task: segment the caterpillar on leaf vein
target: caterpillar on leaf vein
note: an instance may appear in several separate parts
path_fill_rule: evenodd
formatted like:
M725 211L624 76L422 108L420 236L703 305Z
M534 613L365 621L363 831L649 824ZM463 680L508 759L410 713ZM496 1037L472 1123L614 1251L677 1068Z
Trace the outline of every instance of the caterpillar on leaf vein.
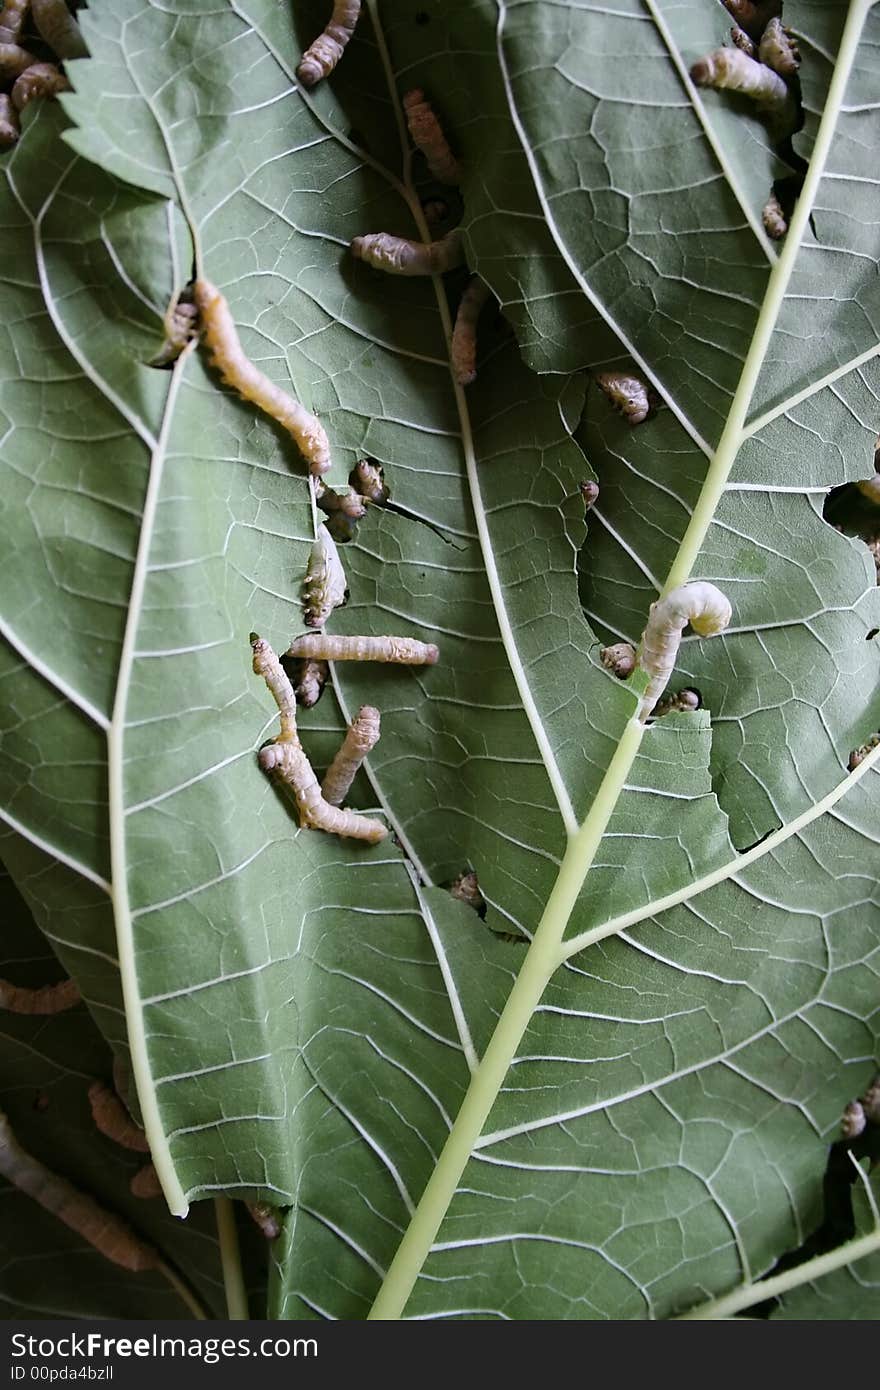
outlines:
M708 637L721 633L731 622L732 608L726 596L709 581L693 581L677 588L651 605L648 619L637 653L637 666L649 675L649 683L641 701L639 716L643 721L650 715L665 687L674 668L682 634L688 623L699 636Z

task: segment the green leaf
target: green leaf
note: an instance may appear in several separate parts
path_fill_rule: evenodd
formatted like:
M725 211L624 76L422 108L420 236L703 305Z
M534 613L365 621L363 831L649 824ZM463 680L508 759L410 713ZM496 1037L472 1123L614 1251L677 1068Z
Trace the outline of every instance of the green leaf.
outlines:
M71 131L48 109L34 116L8 166L7 227L23 309L11 319L3 400L17 584L3 610L9 636L10 838L3 847L14 876L111 1042L121 1042L120 995L146 1128L172 1209L217 1190L290 1204L269 1307L279 1317L662 1317L755 1278L804 1237L821 1183L826 1141L876 1047L876 753L847 774L848 753L876 727L878 597L868 553L821 522L823 491L866 472L876 429L876 222L855 154L876 114L857 101L876 20L853 0L835 69L812 74L810 92L829 90L800 204L781 252L762 238L757 199L777 167L762 131L713 98L695 105L683 74L712 29L703 7L409 6L371 4L333 80L304 95L294 77L299 52L324 19L260 0L226 8L95 0L82 20L93 60L72 66ZM298 590L313 529L302 463L268 421L231 396L196 352L163 375L148 368L168 294L187 278L179 218L191 233L197 268L226 294L247 354L324 420L338 485L364 453L383 463L395 507L372 510L343 554L352 596L332 632L411 634L440 642L441 663L424 671L338 666L334 692L302 723L316 762L328 757L346 715L366 699L382 708L383 732L357 803L381 807L398 840L368 851L296 827L252 755L274 728L272 704L249 671L249 630L279 642L299 626ZM497 290L522 347L484 315L479 379L466 394L449 381L447 287L384 277L348 257L348 240L366 231L426 234L397 101L417 81L445 104L465 163L464 222L471 261ZM728 591L736 616L727 636L682 643L675 681L699 685L705 710L642 724L636 696L601 667L599 640L639 636L654 597L695 573ZM657 417L628 431L584 378L531 372L623 361L629 353L662 395ZM441 887L472 866L489 906L485 924ZM22 346L34 342L46 400L36 441ZM586 527L578 485L595 467L602 491ZM52 422L49 397L78 420L78 437ZM65 444L46 476L44 436Z

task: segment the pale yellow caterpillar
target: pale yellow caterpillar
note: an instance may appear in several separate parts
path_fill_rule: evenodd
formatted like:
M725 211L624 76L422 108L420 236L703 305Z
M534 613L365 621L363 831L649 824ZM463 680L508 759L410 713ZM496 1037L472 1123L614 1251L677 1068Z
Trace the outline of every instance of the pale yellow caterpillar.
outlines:
M651 406L647 386L638 378L618 370L609 370L595 374L595 381L614 407L627 421L631 426L635 426L647 419Z
M0 1008L19 1014L34 1015L50 1015L70 1009L80 1002L81 996L78 986L72 979L65 979L55 984L36 988L16 986L5 980L0 979Z
M328 436L319 421L297 401L269 380L244 354L226 300L212 283L204 279L197 279L193 286L193 295L199 311L202 334L213 364L220 372L223 381L234 388L244 399L251 401L273 418L291 435L314 475L321 475L331 467Z
M328 663L321 661L295 661L294 666L295 673L293 679L297 707L312 708L320 698L329 675Z
M158 1253L138 1237L126 1223L100 1206L92 1197L81 1191L65 1178L54 1173L21 1147L15 1137L7 1116L0 1110L0 1174L86 1240L108 1260L131 1271L142 1271L160 1267Z
M267 1240L274 1240L281 1234L281 1222L279 1214L276 1209L265 1203L255 1202L245 1202L245 1206L250 1216Z
M749 56L753 58L757 56L757 45L742 28L736 25L730 29L731 40L736 47L744 52Z
M0 42L0 80L6 81L16 78L27 69L32 66L38 65L38 61L34 55L14 42Z
M88 1096L93 1120L97 1129L106 1137L122 1147L136 1152L149 1153L150 1149L144 1131L131 1117L122 1101L116 1093L100 1081L96 1081L89 1087Z
M268 643L255 634L251 634L254 673L263 677L278 706L281 719L281 731L275 741L263 747L258 754L258 761L264 771L273 773L290 788L297 804L301 827L318 829L344 837L375 843L385 838L389 832L381 822L331 805L323 798L316 776L307 757L300 744L296 726L296 703L293 688L276 655Z
M863 1105L856 1099L848 1103L844 1110L841 1122L841 1132L844 1139L854 1139L861 1135L866 1129L867 1121Z
M790 94L785 81L776 72L737 48L719 48L699 59L690 70L691 79L699 86L739 92L753 100L763 113L778 115L790 107Z
M324 800L334 806L339 806L348 794L355 777L365 758L380 739L380 714L378 709L370 706L361 706L349 727L341 745L325 774L321 789Z
M775 240L779 240L784 237L788 229L788 223L780 202L775 193L772 192L762 211L762 221L768 236Z
M17 43L24 21L30 0L7 0L0 12L0 44L13 44Z
M359 494L373 504L382 505L387 501L390 495L390 491L384 481L384 472L383 467L364 458L356 462L349 476L349 483Z
M191 339L197 335L199 312L197 306L189 299L181 295L170 302L163 319L165 337L161 348L152 361L151 365L160 366L175 361Z
M638 712L643 721L651 712L664 690L674 667L683 630L689 623L695 632L703 637L713 636L723 631L730 623L732 611L729 601L716 586L706 581L696 581L682 585L651 605L648 620L637 654L637 664L650 678Z
M325 525L321 524L311 551L303 586L303 603L304 621L307 626L315 628L323 627L333 610L345 603L347 595L347 583L344 569L335 543Z
M12 102L19 113L35 99L49 98L69 89L70 83L55 64L48 63L34 63L27 67L16 80L11 91Z
M41 36L50 46L59 58L66 60L88 56L88 51L78 23L68 9L66 0L31 0L31 9L34 23Z
M334 661L354 660L413 665L436 664L440 656L437 645L423 643L414 639L392 636L334 636L324 633L302 635L292 641L287 656L311 660Z
M141 1167L130 1179L129 1188L133 1196L142 1200L154 1199L162 1195L161 1185L154 1164L150 1162Z
M413 89L403 96L403 106L409 132L414 143L425 158L429 171L438 181L453 185L460 183L461 179L460 165L451 150L435 112L420 89Z
M793 76L800 66L801 58L797 43L790 30L785 27L780 18L771 18L761 37L758 49L758 57L761 62L769 67L783 78Z
M451 361L454 377L463 386L472 383L476 377L477 323L481 312L489 297L489 287L477 276L472 276L458 305L451 345Z
M0 94L0 148L8 148L15 144L20 137L20 126L18 116L10 96L6 94Z
M352 255L379 270L403 276L424 276L444 273L464 263L460 231L454 229L441 239L426 243L405 239L389 233L378 233L355 237L350 244Z
M331 488L323 487L316 495L317 506L328 515L339 512L352 520L361 520L366 513L365 499L352 488L344 492L338 492Z
M623 680L627 679L633 673L636 663L636 654L635 649L630 643L621 642L600 649L600 659L603 666L615 676Z
M361 0L334 0L331 16L325 29L304 53L296 70L297 76L304 86L311 87L330 74L338 63L345 48L352 36L360 13Z

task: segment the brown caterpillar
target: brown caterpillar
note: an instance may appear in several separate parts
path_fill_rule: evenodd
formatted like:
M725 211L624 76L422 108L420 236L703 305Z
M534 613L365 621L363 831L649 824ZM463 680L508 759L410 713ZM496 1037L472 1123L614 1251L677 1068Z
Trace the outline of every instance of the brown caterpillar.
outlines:
M614 407L627 421L631 426L635 426L646 420L651 408L648 389L640 379L621 371L610 370L595 374L595 381Z
M384 472L383 467L364 458L356 462L349 476L349 483L359 494L375 505L383 505L390 498L390 491L384 481Z
M363 498L352 488L345 492L338 492L331 488L325 487L316 494L316 502L318 507L328 515L339 512L353 520L361 520L366 513L366 506Z
M598 499L600 491L599 486L595 481L584 481L579 484L579 489L584 505L585 511L589 511Z
M459 164L450 148L434 110L420 89L413 89L403 96L403 106L409 132L413 142L423 155L432 176L441 182L453 185L460 183L461 173Z
M303 635L293 640L287 652L287 656L309 660L332 661L354 660L413 665L436 664L440 656L437 645L423 643L415 639L392 636L332 636L325 633Z
M486 915L487 904L480 888L477 873L471 870L461 874L452 882L449 888L450 895L470 907L482 917Z
M362 705L348 729L342 744L325 774L321 789L324 800L334 806L339 806L348 794L355 777L366 757L380 738L380 714L377 708Z
M50 1015L70 1009L80 1002L81 996L78 986L72 979L65 979L55 984L36 988L18 987L5 980L0 979L0 1008L19 1014L32 1015Z
M865 1131L867 1124L865 1112L861 1103L857 1100L849 1102L844 1110L841 1122L841 1132L844 1139L855 1139Z
M7 0L0 12L0 45L11 44L16 44L22 29L26 13L30 0Z
M751 98L762 112L776 117L789 110L791 104L789 90L782 77L738 48L719 48L702 57L691 67L690 76L697 86L739 92Z
M297 661L293 663L294 669L293 681L297 706L301 708L311 708L317 703L322 694L329 675L328 663L321 661Z
M162 1196L162 1190L154 1164L150 1162L141 1167L130 1179L129 1188L133 1196L139 1199L148 1200Z
M13 42L1 42L0 47L0 80L6 81L16 78L28 68L38 64L37 58L27 50Z
M477 276L472 276L458 305L451 345L451 360L454 377L460 385L469 385L476 377L477 324L480 314L489 297L489 287Z
M81 1191L65 1178L54 1173L21 1147L15 1137L7 1116L0 1110L0 1173L14 1185L80 1235L111 1262L132 1271L142 1271L156 1268L159 1263L158 1253L139 1238L125 1222L99 1205L92 1197Z
M344 837L375 843L385 838L389 832L381 822L331 805L323 798L316 776L300 744L296 726L296 702L292 686L276 655L268 643L255 634L251 634L254 673L263 677L279 708L281 731L275 741L263 747L258 753L258 762L265 772L274 772L291 790L298 807L301 827L318 829Z
M657 703L651 713L652 717L656 719L674 712L693 712L700 708L701 702L698 692L690 688L684 688L680 691L663 696Z
M334 0L331 16L325 29L304 53L296 70L297 76L304 86L311 88L331 73L339 61L345 48L353 34L361 10L361 0Z
M861 1104L868 1122L875 1125L880 1125L880 1072L872 1078L868 1087L861 1097Z
M871 501L880 505L880 473L875 473L872 477L865 479L858 480L855 485L859 492Z
M165 337L161 348L152 360L151 365L162 366L175 361L186 346L197 335L199 312L195 304L187 297L188 291L184 291L180 296L170 302L163 319Z
M731 40L736 47L744 52L749 56L753 58L757 56L757 45L742 28L736 25L731 28L730 32Z
M762 221L768 236L775 240L779 240L784 237L788 229L788 223L780 202L775 193L772 192L762 211Z
M31 0L31 9L34 23L41 36L61 60L80 58L89 54L78 23L68 9L66 0Z
M70 88L70 83L54 63L31 63L14 82L11 93L12 101L19 114L35 99L50 98Z
M20 137L20 127L18 115L12 103L11 97L6 94L0 94L0 148L8 148L15 144Z
M853 771L862 763L867 755L880 744L880 733L874 735L863 745L850 753L848 761L848 770Z
M746 31L755 41L759 40L770 19L782 12L782 0L721 0L725 7L740 27Z
M800 67L801 57L796 41L790 30L783 25L781 19L775 17L770 20L761 37L758 49L758 59L784 78L793 76Z
M379 270L403 276L424 276L444 273L464 263L460 231L454 229L441 239L426 243L405 239L389 233L378 233L355 237L350 244L352 255Z
M267 1240L274 1240L281 1234L281 1221L277 1210L265 1203L255 1202L245 1202L245 1206L250 1216Z
M641 702L640 717L644 720L652 711L664 689L673 670L683 630L689 623L695 632L704 637L713 636L723 631L730 623L732 611L729 601L716 586L706 581L697 581L682 585L651 605L648 620L637 654L637 665L650 676L649 683Z
M303 603L304 621L307 626L314 628L322 627L336 607L344 605L347 597L347 581L336 545L326 526L322 524L312 548L303 585Z
M136 1152L149 1153L150 1149L144 1131L131 1117L119 1096L102 1082L96 1081L89 1086L88 1096L92 1117L96 1127L103 1135L122 1147Z
M339 544L346 544L352 541L357 533L357 521L340 511L336 511L329 514L325 524L332 539Z
M622 642L600 649L600 659L603 666L615 676L622 680L628 679L633 673L636 663L636 652L630 643Z
M193 286L193 295L199 311L202 334L210 355L211 362L220 372L223 381L234 388L244 399L251 401L273 418L291 435L315 476L325 473L331 466L329 443L326 433L318 420L297 401L270 381L244 354L226 300L212 283L204 279L197 279Z

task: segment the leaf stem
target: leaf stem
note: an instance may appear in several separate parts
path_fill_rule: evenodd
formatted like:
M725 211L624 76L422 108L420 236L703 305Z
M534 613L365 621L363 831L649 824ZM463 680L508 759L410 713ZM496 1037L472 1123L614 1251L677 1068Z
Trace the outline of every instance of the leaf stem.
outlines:
M229 1197L217 1196L214 1201L228 1316L232 1320L249 1320L248 1298L244 1281L238 1235L233 1205Z

